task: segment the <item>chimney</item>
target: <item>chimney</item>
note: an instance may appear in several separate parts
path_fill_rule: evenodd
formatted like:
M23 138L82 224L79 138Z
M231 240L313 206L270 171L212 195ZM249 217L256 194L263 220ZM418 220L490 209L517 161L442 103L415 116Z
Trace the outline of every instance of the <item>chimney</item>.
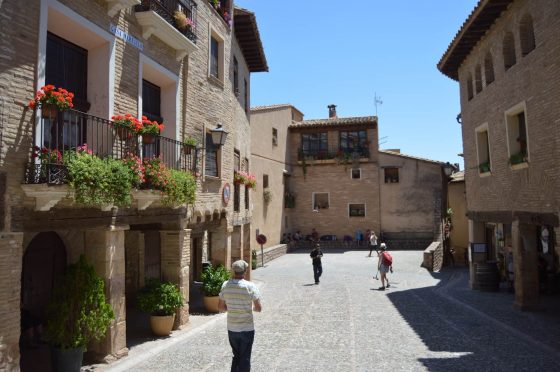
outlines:
M330 105L328 105L329 113L329 118L337 118L336 107L336 105L332 104Z

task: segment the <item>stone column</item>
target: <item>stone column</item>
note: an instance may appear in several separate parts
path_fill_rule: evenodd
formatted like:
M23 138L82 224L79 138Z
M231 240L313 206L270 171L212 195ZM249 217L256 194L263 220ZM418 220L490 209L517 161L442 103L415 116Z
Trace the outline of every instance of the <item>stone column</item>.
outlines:
M220 227L213 231L212 232L212 258L215 264L223 264L227 269L231 268L232 261L231 260L231 243L233 228L232 226L227 226L227 223L225 219L223 219Z
M19 352L20 324L20 301L21 281L23 250L22 244L23 238L23 233L0 233L0 240L0 274L0 316L0 371L14 371L19 370L19 360L20 356Z
M160 230L161 248L161 267L163 280L171 282L178 286L184 299L184 306L177 311L174 325L174 329L180 328L188 322L189 318L189 277L190 267L189 267L191 251L190 241L191 233L191 229L180 229L176 230Z
M92 345L89 349L100 356L106 356L105 359L118 358L127 355L128 351L126 344L126 314L125 291L125 230L128 230L128 226L124 227L119 226L106 229L85 230L85 254L88 260L94 267L97 274L104 279L106 300L111 304L116 317L108 329L106 338Z
M512 233L514 273L515 300L514 305L522 310L537 310L539 307L539 294L538 263L536 235L535 226L531 225L520 224L518 220L512 223Z

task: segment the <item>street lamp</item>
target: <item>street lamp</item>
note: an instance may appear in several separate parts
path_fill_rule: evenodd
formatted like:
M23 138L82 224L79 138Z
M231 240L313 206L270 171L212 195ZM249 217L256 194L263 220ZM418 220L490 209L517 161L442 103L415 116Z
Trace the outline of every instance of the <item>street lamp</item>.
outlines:
M453 165L448 162L447 162L442 166L443 168L444 174L448 177L449 177L453 174L456 169L454 165Z
M225 143L228 132L227 132L223 129L222 124L218 124L216 128L210 130L212 138L213 144L217 146L223 146Z

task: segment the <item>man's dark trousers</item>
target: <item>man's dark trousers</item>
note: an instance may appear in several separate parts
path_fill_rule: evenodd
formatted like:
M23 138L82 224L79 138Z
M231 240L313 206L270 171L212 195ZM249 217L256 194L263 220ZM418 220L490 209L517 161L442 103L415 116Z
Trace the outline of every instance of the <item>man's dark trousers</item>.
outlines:
M313 267L315 283L319 283L319 279L322 274L322 267L321 263L313 263Z
M253 331L238 332L228 331L229 342L231 346L233 354L233 358L231 368L231 372L250 372L250 364L252 348L254 337L255 332Z

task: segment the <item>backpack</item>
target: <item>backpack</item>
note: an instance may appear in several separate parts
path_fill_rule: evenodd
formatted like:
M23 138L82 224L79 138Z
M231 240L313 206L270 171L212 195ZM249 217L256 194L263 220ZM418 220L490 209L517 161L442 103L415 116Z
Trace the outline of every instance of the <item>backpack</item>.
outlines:
M392 266L392 256L387 252L383 252L382 255L382 262L384 265L389 267Z

